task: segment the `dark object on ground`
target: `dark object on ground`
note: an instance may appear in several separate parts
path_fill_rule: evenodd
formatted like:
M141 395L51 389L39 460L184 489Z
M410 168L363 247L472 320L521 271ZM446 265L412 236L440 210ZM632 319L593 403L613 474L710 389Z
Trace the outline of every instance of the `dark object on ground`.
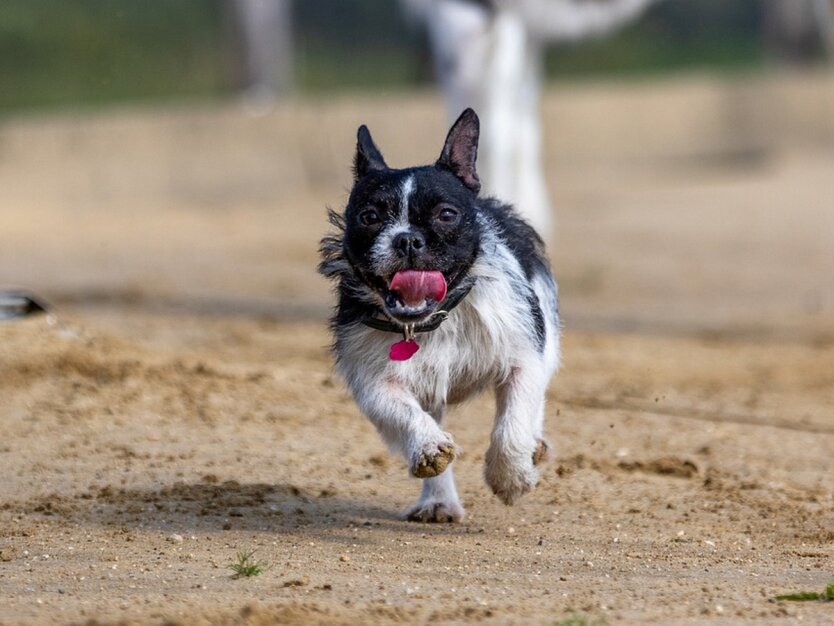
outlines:
M25 291L19 290L0 290L0 322L18 319L37 314L49 312L50 308L44 301Z

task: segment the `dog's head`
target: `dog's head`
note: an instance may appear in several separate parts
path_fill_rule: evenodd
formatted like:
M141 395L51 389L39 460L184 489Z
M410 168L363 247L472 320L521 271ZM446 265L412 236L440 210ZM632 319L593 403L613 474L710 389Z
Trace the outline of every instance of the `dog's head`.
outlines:
M325 238L322 245L323 261L320 270L327 275L347 278L353 289L362 299L377 304L391 317L404 324L419 323L433 314L446 295L461 284L475 260L481 235L476 204L480 183L476 169L479 122L474 110L466 109L452 127L435 165L403 169L389 169L366 127L359 127L354 166L355 182L343 217L333 216L343 232L341 237Z

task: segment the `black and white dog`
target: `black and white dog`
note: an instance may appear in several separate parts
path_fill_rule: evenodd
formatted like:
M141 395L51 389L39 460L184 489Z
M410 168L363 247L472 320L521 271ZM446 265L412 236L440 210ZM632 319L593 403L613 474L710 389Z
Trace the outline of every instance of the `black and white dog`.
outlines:
M331 221L339 231L322 239L320 273L338 281L338 306L333 323L335 360L357 403L389 445L405 454L412 475L424 480L421 498L405 512L405 518L416 521L460 521L464 514L454 483L451 465L459 449L442 426L447 405L457 403L490 386L496 389L497 411L485 465L485 481L503 502L510 505L536 485L539 476L536 467L548 450L542 435L546 385L559 364L559 328L557 291L540 237L509 206L490 198L479 198L480 182L476 168L479 122L474 110L466 109L452 127L436 164L404 169L389 169L365 126L360 127L354 165L355 182L344 215L330 211Z

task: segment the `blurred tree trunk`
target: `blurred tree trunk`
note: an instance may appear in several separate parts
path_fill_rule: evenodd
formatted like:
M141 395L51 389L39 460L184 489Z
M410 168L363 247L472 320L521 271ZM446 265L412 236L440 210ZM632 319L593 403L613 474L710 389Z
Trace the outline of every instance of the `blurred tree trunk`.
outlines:
M818 58L822 52L830 59L834 58L834 0L764 0L764 37L766 49L771 56L780 61L795 64L806 63Z
M278 98L285 95L291 90L293 82L293 60L292 9L290 0L226 0L227 17L232 45L232 57L231 69L233 86L240 90L255 104L268 106Z

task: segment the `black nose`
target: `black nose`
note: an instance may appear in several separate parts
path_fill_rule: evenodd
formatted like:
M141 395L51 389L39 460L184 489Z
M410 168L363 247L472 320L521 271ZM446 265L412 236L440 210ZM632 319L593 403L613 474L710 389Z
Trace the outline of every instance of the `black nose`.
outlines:
M419 254L425 246L425 239L421 233L410 231L397 234L392 241L393 248L402 256L407 256L411 254Z

